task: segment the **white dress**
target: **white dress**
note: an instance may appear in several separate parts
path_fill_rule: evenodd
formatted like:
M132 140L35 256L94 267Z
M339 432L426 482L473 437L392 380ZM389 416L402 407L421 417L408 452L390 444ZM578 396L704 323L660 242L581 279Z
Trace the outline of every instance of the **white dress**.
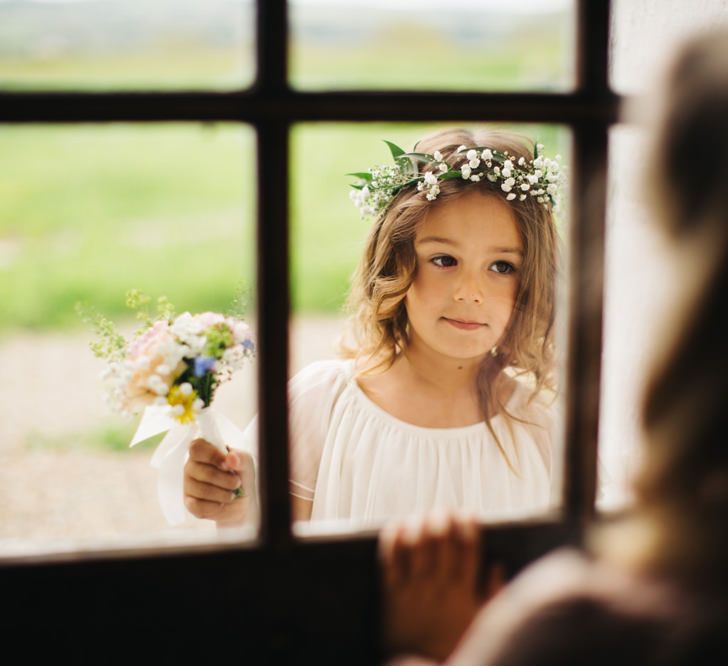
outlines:
M291 494L313 501L311 521L344 519L362 527L380 525L388 519L420 514L435 509L468 509L489 520L542 512L552 507L555 495L550 472L552 465L552 442L557 419L552 408L538 398L527 405L530 390L519 381L507 405L508 411L529 422L511 421L510 428L501 414L492 419L493 428L519 473L512 472L485 423L453 428L420 427L398 419L373 402L354 379L354 360L334 360L312 362L289 380ZM252 454L257 467L257 416L244 431L244 448Z

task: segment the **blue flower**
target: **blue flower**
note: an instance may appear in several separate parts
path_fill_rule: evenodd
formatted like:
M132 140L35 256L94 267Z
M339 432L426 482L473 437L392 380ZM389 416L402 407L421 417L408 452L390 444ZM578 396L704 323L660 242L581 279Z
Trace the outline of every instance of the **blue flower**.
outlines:
M214 357L196 357L194 360L194 367L193 372L196 377L201 377L205 375L208 371L212 370L215 364L216 360Z

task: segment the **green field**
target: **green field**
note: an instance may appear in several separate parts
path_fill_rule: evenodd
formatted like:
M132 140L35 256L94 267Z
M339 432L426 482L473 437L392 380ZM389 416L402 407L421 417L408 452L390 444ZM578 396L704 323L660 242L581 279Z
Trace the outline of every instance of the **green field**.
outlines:
M254 305L255 250L254 245L255 142L253 128L228 124L126 124L63 126L1 126L0 136L0 334L17 330L80 326L72 306L82 299L112 317L123 316L125 291L135 287L154 296L165 294L180 310L227 309L242 286L252 312ZM384 138L408 148L424 133L444 125L355 123L351 124L311 123L294 127L291 137L291 265L293 306L295 312L334 312L340 309L368 228L350 202L347 172L366 170L370 165L390 161ZM53 86L70 63L21 64L0 60L0 84L4 87ZM515 128L544 142L549 154L568 152L568 133L553 126ZM340 67L340 78L351 81L352 63L333 61L312 50L301 59L328 81ZM460 74L462 88L478 66L505 81L514 66L503 62L476 63ZM206 63L212 68L220 55L198 58L187 83L200 83ZM431 74L447 77L447 65L430 61ZM358 68L361 85L371 83L372 68ZM89 80L95 80L103 69L98 63L89 63ZM316 76L300 74L299 79L315 85ZM383 56L380 69L388 66L387 56ZM531 51L524 56L529 63L535 56Z

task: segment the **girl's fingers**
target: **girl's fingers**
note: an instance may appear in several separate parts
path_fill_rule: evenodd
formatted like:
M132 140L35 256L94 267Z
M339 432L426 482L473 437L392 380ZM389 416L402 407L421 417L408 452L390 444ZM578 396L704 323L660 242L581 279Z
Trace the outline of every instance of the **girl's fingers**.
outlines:
M399 527L397 531L393 542L392 559L392 564L395 582L400 583L405 583L410 578L411 572L411 555L412 533L412 526L408 524L404 524Z
M184 500L185 506L193 515L199 518L215 518L221 513L221 504L218 502L213 502L200 499L190 496L186 496Z
M446 515L442 513L437 513L428 517L421 530L419 541L414 545L415 555L418 562L418 577L429 577L433 575L440 575L443 546L443 542L447 539L448 520Z
M189 452L190 459L199 462L214 465L219 467L225 464L226 455L220 451L212 444L206 440L198 438L192 441L190 445Z
M380 554L384 571L385 582L391 586L398 586L407 581L411 574L411 564L412 544L415 537L412 523L394 522L384 527L380 534Z
M236 496L231 490L220 488L214 485L198 481L193 478L186 478L184 484L184 494L191 497L202 500L220 503L226 503L234 500Z
M496 562L489 567L487 573L485 588L483 591L484 601L488 601L498 593L506 584L505 569L501 562Z
M442 579L448 581L456 579L458 570L460 566L460 547L456 540L457 536L456 527L453 516L449 516L445 519L444 528L437 542L437 552L436 557L437 567Z
M380 532L378 546L378 555L381 565L384 582L387 587L392 587L396 581L393 563L394 557L394 543L399 525L395 524L386 524Z
M185 471L188 478L192 479L228 490L232 491L241 485L241 479L239 474L232 472L223 472L213 465L191 461L188 461Z
M464 516L436 514L425 519L412 519L405 523L395 523L384 527L380 535L380 554L384 567L385 579L391 584L401 584L413 579L433 577L447 581L475 583L479 557L479 533L477 520L470 516Z
M409 552L408 556L409 562L409 578L416 579L427 577L433 571L436 558L437 543L432 533L432 529L428 522L421 519L415 519L410 525L407 541L405 545Z
M473 518L452 514L447 517L444 529L437 541L437 568L443 579L455 582L474 579L479 557L477 543L478 534L477 521Z
M477 524L474 519L467 517L458 523L461 565L458 572L460 579L469 584L475 585L479 561L480 552L479 543L479 532Z

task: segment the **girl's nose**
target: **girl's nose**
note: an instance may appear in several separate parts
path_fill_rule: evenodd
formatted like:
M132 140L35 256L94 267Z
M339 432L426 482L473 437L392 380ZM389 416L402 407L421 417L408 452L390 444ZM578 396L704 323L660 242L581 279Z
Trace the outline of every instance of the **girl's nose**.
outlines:
M482 304L484 296L481 288L478 283L477 279L464 275L462 279L455 289L454 295L455 301L462 302L471 301L478 304Z

